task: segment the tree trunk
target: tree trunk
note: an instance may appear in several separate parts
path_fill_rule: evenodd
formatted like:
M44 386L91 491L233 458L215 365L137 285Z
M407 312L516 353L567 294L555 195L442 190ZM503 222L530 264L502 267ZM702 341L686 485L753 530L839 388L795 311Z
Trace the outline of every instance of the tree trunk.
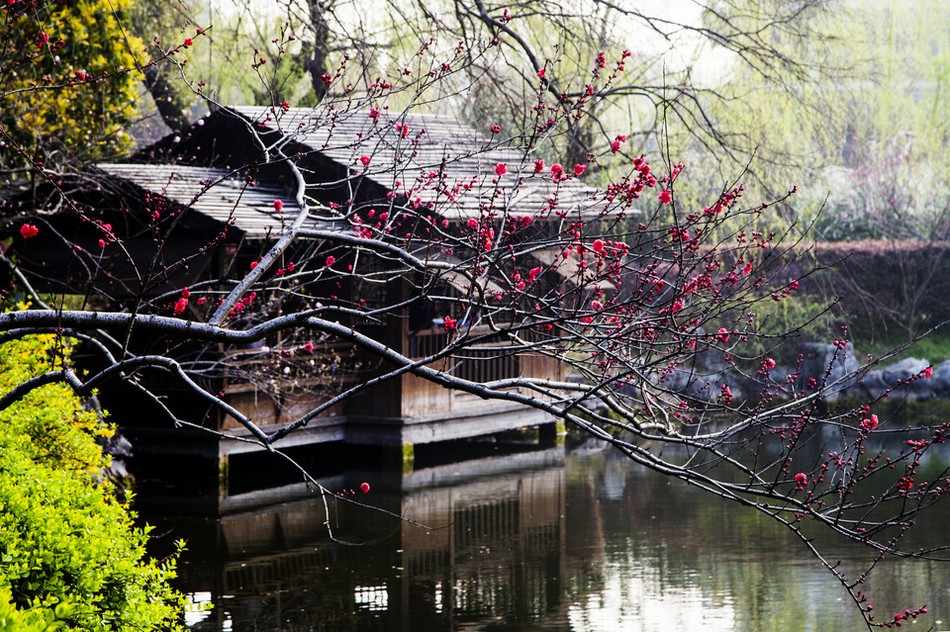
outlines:
M191 122L188 114L187 107L181 94L175 88L163 70L158 65L147 65L144 70L145 77L144 82L146 88L153 98L159 113L164 123L173 130L180 130Z

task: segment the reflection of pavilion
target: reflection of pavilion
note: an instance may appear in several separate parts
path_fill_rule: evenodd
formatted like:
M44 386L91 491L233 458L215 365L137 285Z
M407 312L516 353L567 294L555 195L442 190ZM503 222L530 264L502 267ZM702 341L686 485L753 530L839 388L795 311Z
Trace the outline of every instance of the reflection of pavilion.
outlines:
M188 525L195 533L173 532L189 540L188 562L181 567L182 588L189 593L209 593L217 608L194 629L430 630L479 629L488 622L540 622L561 607L564 549L564 449L559 447L421 469L405 475L351 474L338 480L339 489L349 489L365 477L373 481L370 495L351 496L407 518L409 522L335 498L328 499L329 520L322 498L318 497Z

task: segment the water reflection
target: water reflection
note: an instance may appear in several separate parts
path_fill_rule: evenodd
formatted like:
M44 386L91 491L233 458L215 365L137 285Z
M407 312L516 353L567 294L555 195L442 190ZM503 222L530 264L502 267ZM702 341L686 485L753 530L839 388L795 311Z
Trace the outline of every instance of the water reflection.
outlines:
M636 467L612 451L580 451L566 455L561 447L418 469L408 475L352 470L331 480L348 497L388 510L393 516L334 498L310 497L269 507L215 518L166 519L159 527L168 539L187 538L190 546L181 566L181 589L216 604L213 611L191 613L192 630L569 630L576 631L745 630L858 630L862 622L833 578L814 561L791 533L761 516ZM876 570L867 588L879 613L927 604L930 612L925 628L947 629L950 568L926 562L888 561ZM867 550L830 541L821 543L850 572L868 561ZM944 523L933 526L927 536L946 540ZM357 486L366 479L372 492L362 496Z

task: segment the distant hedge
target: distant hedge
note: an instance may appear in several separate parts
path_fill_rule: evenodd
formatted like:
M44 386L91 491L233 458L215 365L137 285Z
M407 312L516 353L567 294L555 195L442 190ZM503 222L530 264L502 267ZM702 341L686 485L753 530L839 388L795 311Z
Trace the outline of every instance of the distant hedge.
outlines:
M811 291L822 292L826 297L839 297L836 313L855 333L866 336L908 336L922 332L939 323L950 320L950 242L893 241L865 240L853 242L820 242L813 245L814 261L828 269L815 276L814 282L807 284Z

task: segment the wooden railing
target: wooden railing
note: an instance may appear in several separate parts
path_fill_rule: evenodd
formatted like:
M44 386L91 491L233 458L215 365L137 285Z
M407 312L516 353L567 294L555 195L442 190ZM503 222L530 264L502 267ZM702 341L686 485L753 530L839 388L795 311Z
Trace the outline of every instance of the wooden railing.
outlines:
M502 341L493 344L489 343L467 347L441 361L445 371L463 379L480 383L520 376L521 370L520 357L513 347L509 347ZM434 355L443 349L450 342L447 332L425 331L409 335L407 352L410 358L417 359ZM477 335L482 332L474 330L470 334Z

